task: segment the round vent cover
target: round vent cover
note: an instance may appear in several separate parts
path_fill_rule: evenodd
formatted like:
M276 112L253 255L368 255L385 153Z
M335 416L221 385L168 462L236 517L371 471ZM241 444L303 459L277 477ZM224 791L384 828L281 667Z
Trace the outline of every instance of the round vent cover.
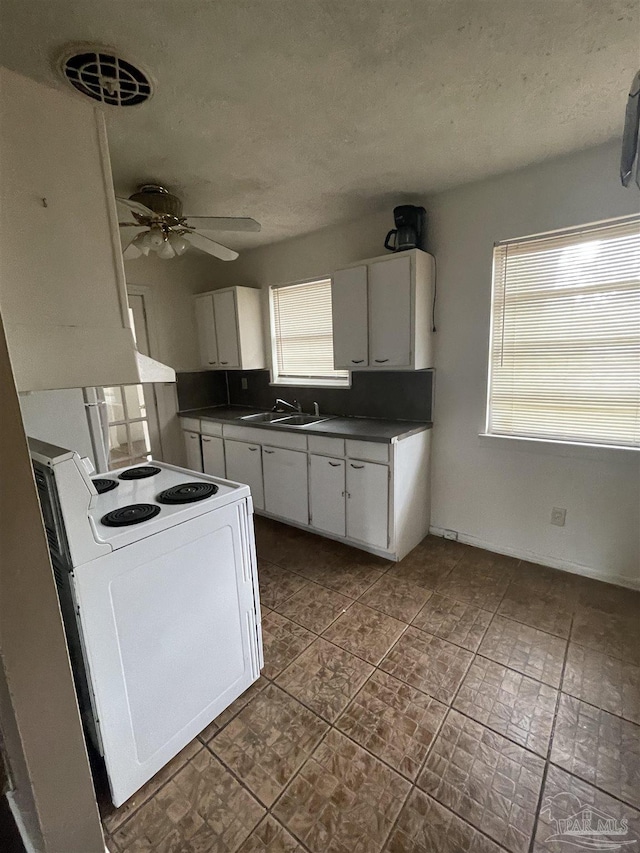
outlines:
M61 61L61 70L65 78L76 90L98 102L118 107L139 105L149 99L152 93L152 84L148 74L128 61L105 48L85 48L65 53Z

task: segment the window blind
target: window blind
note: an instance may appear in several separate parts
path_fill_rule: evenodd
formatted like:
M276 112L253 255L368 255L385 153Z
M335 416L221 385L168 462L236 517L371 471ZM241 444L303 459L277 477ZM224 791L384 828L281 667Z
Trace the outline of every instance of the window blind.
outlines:
M640 447L640 217L627 217L620 220L496 244L494 251L492 317L487 418L487 432L492 434L609 445Z
M331 281L329 279L294 285L272 288L272 307L274 342L274 356L277 378L292 379L322 379L340 384L348 384L348 371L334 369L331 299Z

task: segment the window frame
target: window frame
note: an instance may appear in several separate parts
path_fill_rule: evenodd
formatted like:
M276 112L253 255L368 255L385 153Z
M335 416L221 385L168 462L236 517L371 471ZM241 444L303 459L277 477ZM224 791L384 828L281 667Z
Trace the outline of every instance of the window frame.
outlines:
M549 449L555 446L561 453L563 447L567 450L602 452L600 451L624 451L636 453L640 450L640 445L615 443L561 436L539 436L522 433L508 433L491 431L491 414L494 341L495 328L494 321L494 313L496 306L496 250L510 244L534 243L549 238L584 234L588 231L596 231L601 228L635 222L640 226L640 214L628 214L571 227L533 234L521 237L497 241L493 244L492 257L492 271L489 328L488 365L485 404L484 432L479 433L479 438L505 441L504 447L528 446L533 447L545 446Z
M351 372L347 371L347 376L334 378L308 375L309 376L281 376L278 371L278 367L274 297L275 291L290 287L318 284L322 282L331 282L331 276L318 276L276 285L268 286L269 332L270 346L269 350L270 364L270 386L345 389L351 388Z

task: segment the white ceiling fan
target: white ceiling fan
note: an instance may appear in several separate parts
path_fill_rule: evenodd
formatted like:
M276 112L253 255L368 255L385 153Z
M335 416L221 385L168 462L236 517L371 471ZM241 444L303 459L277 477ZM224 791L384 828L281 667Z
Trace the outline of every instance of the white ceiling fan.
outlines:
M143 184L129 199L117 198L124 258L130 260L155 251L160 258L167 259L181 255L192 245L224 261L234 260L239 256L237 252L217 242L208 235L212 232L227 231L257 232L261 230L260 224L253 219L244 217L188 217L183 215L181 200L161 185Z

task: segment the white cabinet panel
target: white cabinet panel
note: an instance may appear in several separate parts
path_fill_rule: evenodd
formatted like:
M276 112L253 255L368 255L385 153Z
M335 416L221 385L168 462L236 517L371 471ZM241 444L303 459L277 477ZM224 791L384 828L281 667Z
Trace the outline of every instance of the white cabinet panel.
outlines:
M187 466L191 470L201 472L203 471L200 434L195 432L183 431L186 448Z
M412 319L411 292L411 262L409 257L399 257L371 264L368 269L369 283L369 305L370 333L369 338L370 366L409 366L411 362L411 341Z
M195 298L195 304L196 320L197 326L202 366L207 367L214 367L218 366L218 352L214 316L214 307L212 295L205 295Z
M194 299L202 365L208 369L256 369L265 367L261 304L261 293L259 289L237 286L197 295Z
M263 447L263 458L265 510L270 513L305 525L309 524L308 503L308 484L307 453L271 447Z
M242 483L247 484L250 488L254 506L259 509L265 509L263 477L260 445L234 440L225 440L226 477L231 480Z
M213 306L218 353L218 359L220 367L240 367L239 343L237 325L237 315L235 295L232 289L213 293Z
M204 473L223 478L226 476L225 463L224 442L222 438L205 435L202 435L201 440L202 449L203 469Z
M369 362L368 357L367 300L367 267L364 265L336 271L332 279L332 301L334 356L334 364L336 368L350 368L366 366Z
M385 465L348 460L346 477L347 501L347 537L361 541L377 548L386 549L388 545L388 522L389 468Z
M345 460L311 454L310 459L310 480L309 489L310 511L310 524L314 528L344 537L346 533L345 506Z

